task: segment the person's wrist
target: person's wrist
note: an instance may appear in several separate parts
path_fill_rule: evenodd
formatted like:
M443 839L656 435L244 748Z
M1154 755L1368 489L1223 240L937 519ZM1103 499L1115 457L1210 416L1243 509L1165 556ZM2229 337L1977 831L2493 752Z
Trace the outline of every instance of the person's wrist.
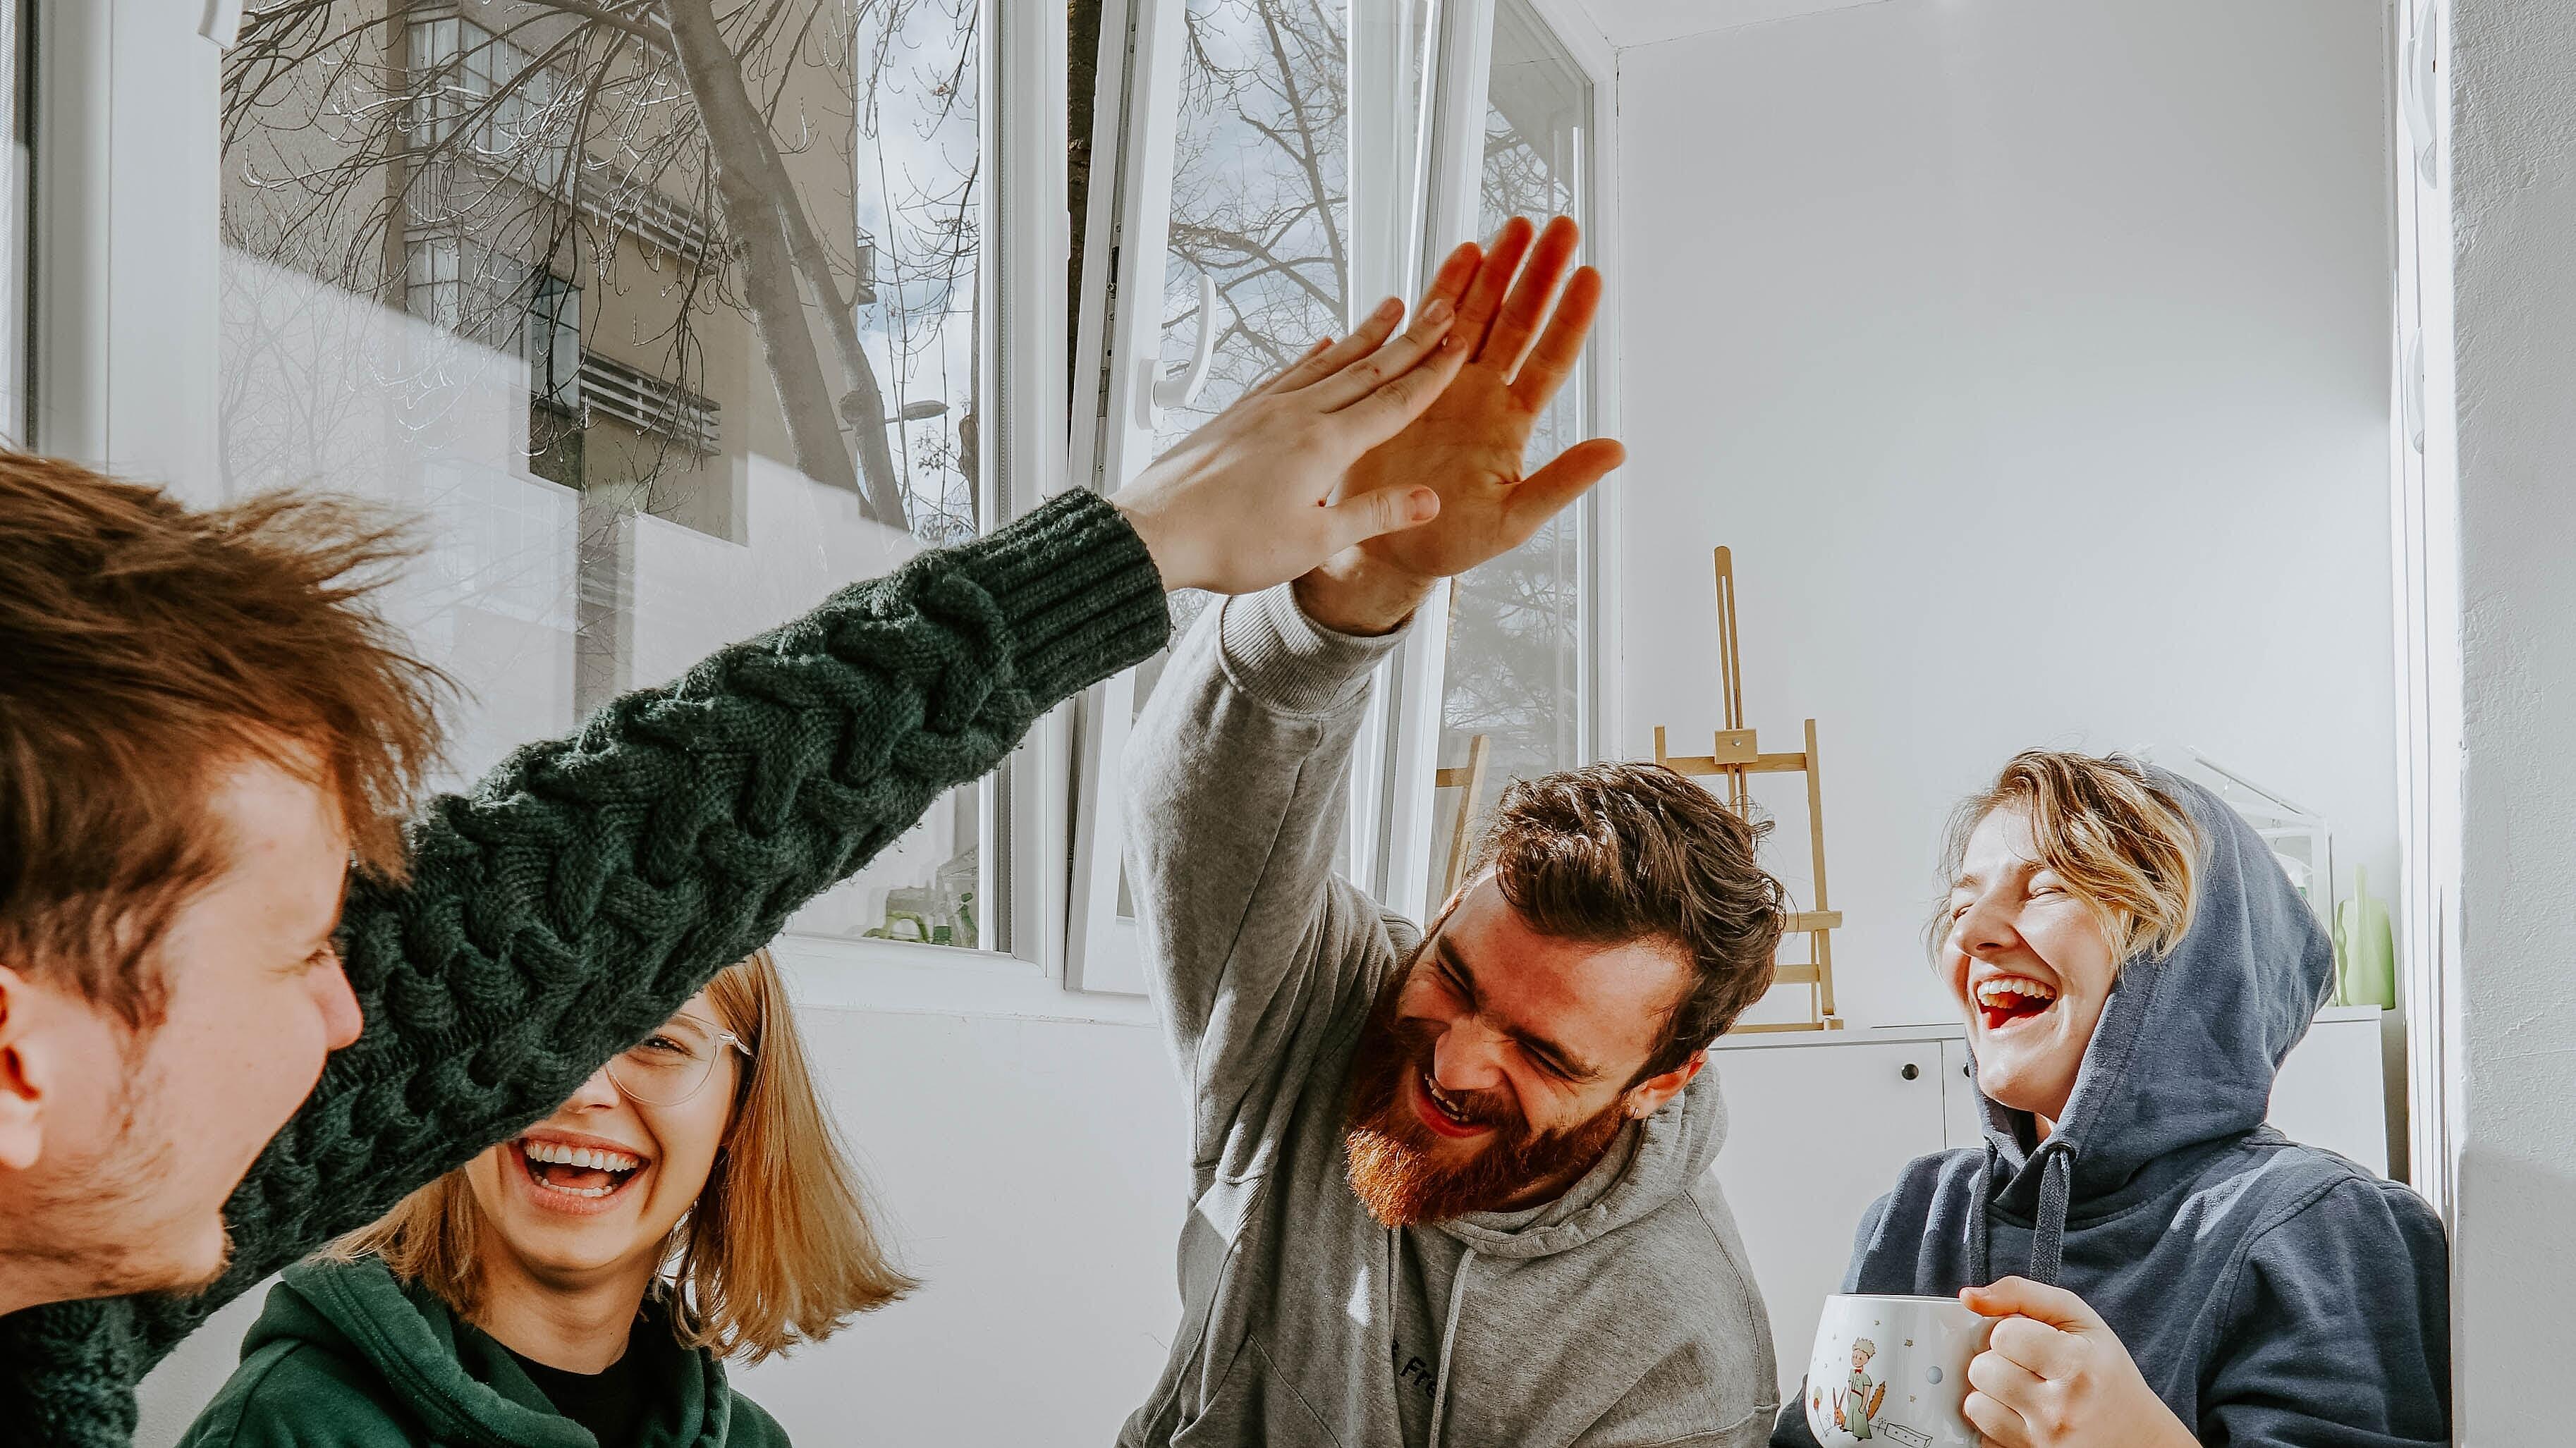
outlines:
M2164 1404L2160 1398L2155 1398L2150 1387L2149 1399L2160 1411L2156 1439L2161 1448L2201 1448L2201 1441L2196 1433Z
M1112 505L1125 519L1143 544L1167 592L1187 585L1174 579L1178 563L1173 554L1173 544L1160 511L1125 500L1112 499Z
M1394 631L1410 620L1436 581L1368 559L1360 550L1352 550L1297 578L1291 591L1300 609L1313 622L1332 631L1354 636L1380 636Z

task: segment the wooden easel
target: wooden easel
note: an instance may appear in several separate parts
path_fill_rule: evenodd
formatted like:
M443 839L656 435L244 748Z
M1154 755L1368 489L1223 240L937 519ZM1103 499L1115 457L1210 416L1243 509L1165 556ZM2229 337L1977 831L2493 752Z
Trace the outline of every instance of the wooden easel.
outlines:
M1453 824L1439 900L1445 901L1456 889L1464 869L1472 836L1472 825L1476 803L1483 790L1490 739L1489 735L1479 734L1470 737L1468 761L1464 766L1437 768L1434 773L1434 789L1463 787Z
M1814 908L1789 915L1783 939L1803 935L1809 941L1806 960L1775 962L1774 986L1801 985L1809 987L1808 1020L1735 1026L1730 1034L1842 1029L1833 994L1831 932L1843 924L1842 914L1828 907L1820 767L1816 720L1804 720L1804 751L1792 753L1762 753L1754 730L1744 724L1736 598L1730 551L1721 545L1714 552L1721 692L1726 726L1715 732L1709 755L1679 756L1669 754L1665 726L1655 726L1655 761L1687 777L1723 776L1727 805L1742 817L1750 810L1750 775L1799 772L1805 776L1810 834Z

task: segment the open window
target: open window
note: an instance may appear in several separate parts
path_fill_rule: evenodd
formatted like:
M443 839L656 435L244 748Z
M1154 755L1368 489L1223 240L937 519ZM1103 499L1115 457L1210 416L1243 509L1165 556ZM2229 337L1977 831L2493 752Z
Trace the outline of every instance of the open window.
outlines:
M544 0L324 0L244 9L202 38L182 25L107 23L115 5L46 5L46 283L38 289L36 446L171 483L200 503L279 486L329 486L415 516L427 551L387 604L422 652L466 686L450 739L456 778L472 778L517 744L570 730L583 709L801 612L837 588L1009 520L1050 487L1061 440L1062 381L1033 399L1017 358L1064 344L1007 328L1061 310L1061 123L1004 133L1022 111L1003 82L1049 54L1044 30L1011 5L820 0L782 27L754 8L681 0L641 10ZM1042 975L1053 931L1040 906L1062 857L1029 808L1066 782L1034 746L994 778L954 791L856 876L795 916L790 933L824 957ZM0 7L0 67L17 74L14 2ZM18 395L15 365L0 368L0 405Z
M1314 337L1346 331L1353 308L1410 288L1417 223L1417 131L1428 6L1411 0L1111 0L1103 9L1095 131L1097 156L1086 239L1070 468L1073 484L1113 493L1165 447L1293 359ZM1117 769L1128 731L1164 660L1161 656L1092 690L1081 711L1067 980L1083 990L1141 991L1132 909L1122 877ZM1186 627L1206 601L1176 598L1176 624Z
M1071 482L1113 493L1157 453L1386 293L1414 296L1429 260L1519 211L1584 213L1593 83L1522 0L1111 0L1103 15L1096 154L1076 359ZM1593 646L1581 597L1588 583L1588 511L1465 581L1460 688L1449 686L1450 631L1417 628L1382 673L1360 741L1340 866L1358 884L1410 913L1424 910L1442 845L1433 814L1433 776L1446 736L1505 735L1509 771L1555 768L1590 756ZM1067 981L1081 990L1141 991L1133 907L1122 872L1117 768L1130 726L1160 673L1161 656L1091 691L1080 718ZM1590 365L1580 386L1569 388L1534 447L1548 453L1583 434ZM1510 725L1485 718L1489 701L1545 675L1545 687L1508 707ZM1448 589L1425 606L1428 617L1454 616ZM1173 611L1185 628L1203 602L1183 597Z
M1522 546L1453 580L1439 601L1440 645L1409 659L1403 701L1416 707L1395 717L1397 760L1429 760L1391 774L1382 899L1425 919L1457 883L1477 818L1512 780L1566 769L1600 757L1599 677L1607 628L1595 606L1602 495L1596 491L1553 519ZM1466 96L1442 133L1462 138L1459 192L1443 198L1477 235L1490 235L1509 216L1570 215L1585 227L1584 261L1595 255L1593 187L1596 90L1590 74L1528 0L1494 0L1481 89ZM1598 344L1542 416L1529 444L1533 467L1598 431ZM1417 626L1415 641L1434 632Z

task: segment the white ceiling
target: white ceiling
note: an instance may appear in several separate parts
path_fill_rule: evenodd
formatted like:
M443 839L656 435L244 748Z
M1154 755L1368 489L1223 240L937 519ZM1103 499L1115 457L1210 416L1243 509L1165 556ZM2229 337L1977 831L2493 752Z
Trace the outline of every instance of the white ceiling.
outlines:
M1781 19L1885 0L1569 0L1572 5L1589 15L1614 48L1627 48L1704 32Z

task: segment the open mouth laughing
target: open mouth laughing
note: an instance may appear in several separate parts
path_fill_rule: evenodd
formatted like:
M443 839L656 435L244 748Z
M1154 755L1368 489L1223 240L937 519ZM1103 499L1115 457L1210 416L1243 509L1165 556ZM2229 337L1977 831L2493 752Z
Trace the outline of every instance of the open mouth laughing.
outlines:
M602 1140L544 1131L527 1134L510 1143L510 1155L536 1206L573 1215L589 1215L606 1210L643 1176L651 1161L636 1152Z
M2059 997L2058 987L2029 977L2011 974L1996 974L1975 982L1971 988L1972 997L1987 1033L2002 1033L2024 1023L2037 1020L2053 1008Z
M1462 1139L1486 1134L1494 1128L1476 1118L1467 1102L1442 1090L1427 1070L1416 1070L1415 1077L1416 1114L1433 1133L1453 1139Z

